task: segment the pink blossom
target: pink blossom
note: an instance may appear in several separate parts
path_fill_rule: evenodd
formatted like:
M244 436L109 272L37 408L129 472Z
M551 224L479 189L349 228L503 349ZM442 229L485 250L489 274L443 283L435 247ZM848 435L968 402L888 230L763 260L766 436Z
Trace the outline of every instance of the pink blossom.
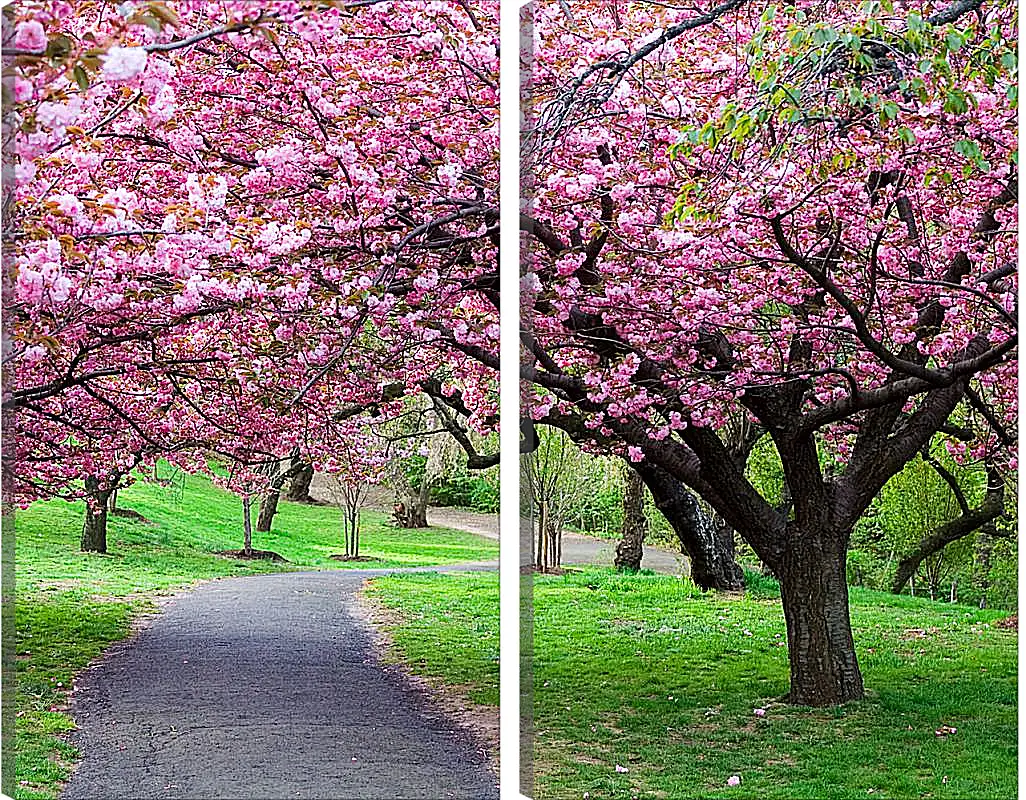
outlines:
M145 69L148 55L145 49L141 47L124 47L116 46L109 49L103 57L103 77L113 81L128 81L140 74Z
M740 785L741 781L741 777L737 775L733 775L728 778L727 782L727 786L734 787Z
M14 44L16 48L35 51L45 50L47 46L47 39L44 28L40 22L36 20L28 20L17 25L15 35Z

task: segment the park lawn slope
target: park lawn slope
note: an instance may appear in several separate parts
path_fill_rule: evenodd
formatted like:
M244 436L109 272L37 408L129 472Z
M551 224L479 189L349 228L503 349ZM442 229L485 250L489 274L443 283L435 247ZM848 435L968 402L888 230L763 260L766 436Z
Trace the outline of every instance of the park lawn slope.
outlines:
M536 798L724 797L805 798L919 798L1014 797L1017 785L1016 634L989 624L1007 613L852 589L852 620L869 696L865 701L826 711L791 707L778 701L789 689L783 615L771 584L741 597L702 593L678 579L654 575L622 576L610 570L593 569L563 577L539 577L534 584L534 682ZM942 724L957 729L953 735L937 736ZM734 774L742 780L737 788L726 785Z
M156 610L155 598L202 580L285 570L398 567L495 560L498 543L465 532L440 529L409 531L391 528L382 514L365 511L361 552L375 560L348 565L329 557L342 551L341 513L333 507L282 503L270 534L254 533L254 547L277 552L290 563L234 560L215 553L242 547L240 501L199 476L187 476L177 491L141 482L120 493L119 506L140 513L146 521L114 516L108 522L108 555L79 552L83 503L45 502L15 513L15 616L17 677L16 714L16 796L24 800L55 797L75 758L75 750L61 737L75 725L65 710L74 675L100 656L110 644L128 636L137 617Z
M394 615L385 624L392 646L391 657L422 677L441 681L463 693L473 703L488 706L499 706L499 621L498 574L493 571L437 574L401 574L371 579L364 590L366 597L388 609Z

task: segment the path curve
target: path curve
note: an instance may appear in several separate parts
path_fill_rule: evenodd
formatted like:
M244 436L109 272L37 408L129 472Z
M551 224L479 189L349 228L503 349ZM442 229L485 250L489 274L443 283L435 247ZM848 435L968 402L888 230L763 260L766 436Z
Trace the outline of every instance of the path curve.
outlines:
M486 514L459 508L430 506L427 512L428 521L431 526L460 530L498 540L500 527L498 514ZM564 531L563 542L562 563L566 565L584 565L613 566L616 541ZM644 543L643 548L642 568L663 574L676 575L686 574L688 570L686 557L678 551ZM371 488L368 496L369 506L382 513L391 514L391 493L382 487L376 486ZM318 472L310 486L315 496L327 496L327 485ZM530 560L529 552L525 557L526 561Z
M461 567L396 570L349 570L283 573L222 579L204 583L172 600L132 641L116 647L104 661L80 677L71 710L80 728L72 737L84 756L62 795L63 800L111 798L208 798L212 800L394 798L498 798L497 782L486 757L466 732L428 707L429 700L379 664L373 655L371 638L356 610L356 594L366 577L409 571L450 571Z
M566 565L585 565L614 566L616 541L565 531L562 538L562 563ZM461 530L497 540L499 536L499 515L479 513L467 510L444 507L428 507L428 520L431 525ZM642 568L663 574L678 575L684 574L687 564L685 556L667 548L643 544ZM530 553L526 553L525 560L530 561Z

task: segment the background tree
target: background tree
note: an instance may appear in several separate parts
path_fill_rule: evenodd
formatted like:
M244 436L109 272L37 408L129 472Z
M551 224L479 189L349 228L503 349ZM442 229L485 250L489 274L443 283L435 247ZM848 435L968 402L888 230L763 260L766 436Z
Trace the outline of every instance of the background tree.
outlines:
M370 488L381 481L384 477L388 460L387 448L381 446L380 437L364 429L331 444L321 462L323 471L328 473L328 486L333 502L341 509L343 518L344 560L363 560L360 551L361 518L360 512L367 502Z
M645 489L643 480L637 472L625 464L623 468L624 474L623 512L622 516L621 535L615 550L614 566L618 569L636 572L641 568L644 541L648 530L648 521L645 515Z
M545 430L540 433L538 446L520 459L523 501L528 506L524 510L533 520L535 533L533 559L536 568L543 572L558 570L561 566L563 530L572 510L592 488L587 467L587 456L582 453L567 434L559 430Z

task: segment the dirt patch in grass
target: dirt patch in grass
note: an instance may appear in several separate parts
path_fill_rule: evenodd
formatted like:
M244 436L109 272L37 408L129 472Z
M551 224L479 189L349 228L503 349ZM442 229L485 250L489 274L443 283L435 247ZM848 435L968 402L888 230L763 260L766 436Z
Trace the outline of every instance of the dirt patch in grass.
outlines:
M248 553L244 550L235 550L217 551L216 555L243 560L269 560L276 563L289 563L284 557L273 551L257 550L253 549Z
M1004 629L1017 630L1018 626L1017 619L1017 613L997 621L993 623L995 627Z
M61 580L50 580L40 581L33 587L35 591L42 592L57 592L75 589L79 588L88 582L83 579L63 579Z
M371 635L372 648L375 656L385 669L393 672L415 689L428 697L431 703L444 716L467 730L488 760L490 766L495 775L499 775L499 708L476 703L469 699L467 687L447 684L437 679L430 679L413 673L407 664L400 660L387 626L401 626L404 621L402 616L365 593L370 580L365 580L359 594L356 610Z
M120 518L130 519L145 524L151 525L156 524L138 512L134 510L126 508L118 508L108 513L111 515Z
M331 560L346 562L364 562L379 561L380 559L368 556L356 556L341 554L333 554L328 556Z

